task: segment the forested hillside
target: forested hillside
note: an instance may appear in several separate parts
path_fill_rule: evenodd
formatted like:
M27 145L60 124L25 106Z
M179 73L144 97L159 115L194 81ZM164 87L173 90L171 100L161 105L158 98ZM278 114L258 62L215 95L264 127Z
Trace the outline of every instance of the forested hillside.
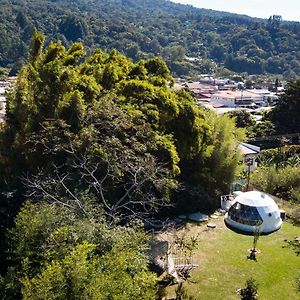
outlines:
M300 74L300 24L295 22L284 22L277 16L264 20L233 14L217 12L211 10L199 9L162 0L105 0L101 1L91 0L33 0L29 1L13 0L0 0L0 66L12 68L12 73L19 69L28 49L30 38L35 27L46 35L48 40L55 39L61 39L66 47L75 41L84 41L87 47L91 49L100 48L106 50L116 49L135 60L157 56L161 56L166 60L174 75L188 75L194 72L210 72L216 68L215 62L220 66L224 66L233 71L254 74L270 73L275 74L282 74L287 78L292 78ZM184 61L185 55L200 58L200 61Z

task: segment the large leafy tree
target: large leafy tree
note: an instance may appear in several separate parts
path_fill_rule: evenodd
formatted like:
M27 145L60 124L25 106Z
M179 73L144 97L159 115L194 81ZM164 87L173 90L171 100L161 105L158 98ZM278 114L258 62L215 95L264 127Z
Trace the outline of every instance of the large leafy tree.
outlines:
M295 133L300 132L300 123L299 119L300 105L300 79L298 79L289 83L286 90L282 96L281 96L279 104L269 113L268 117L275 125L278 132L283 133Z
M107 55L99 50L85 61L79 62L83 58L84 52L82 44L76 43L66 50L59 42L50 44L46 50L42 51L43 37L37 31L33 38L30 63L21 70L15 90L8 102L6 137L3 142L7 148L14 149L8 154L11 173L6 175L13 177L15 173L22 174L29 174L25 181L29 188L37 198L43 195L53 200L58 199L62 192L71 193L76 201L75 190L88 190L94 192L110 217L133 215L137 212L157 210L159 205L167 201L170 188L176 187L176 182L173 178L178 169L178 156L170 136L153 129L160 123L156 119L152 127L148 120L144 108L129 100L130 96L122 86L131 84L131 76L138 76L140 67L142 77L149 73L149 81L133 83L137 87L142 85L151 90L147 102L155 102L153 112L162 119L168 115L168 101L171 96L165 91L166 83L170 76L168 70L162 61L154 61L157 65L161 64L161 71L156 74L146 68L152 66L152 61L145 62L145 67L133 64L130 60L114 51ZM147 96L138 90L139 99ZM47 193L47 188L56 193ZM57 185L61 188L51 189ZM132 92L136 89L132 85Z
M44 37L38 32L34 32L29 62L21 70L14 90L7 102L7 119L1 141L3 147L1 163L6 171L1 174L3 182L14 182L16 188L23 193L24 189L36 198L45 197L52 201L66 195L71 195L75 204L78 191L88 191L95 194L109 217L125 218L138 212L154 212L168 202L176 205L178 198L173 196L179 179L186 191L177 193L194 202L192 207L200 209L214 208L215 204L211 200L220 192L226 192L233 177L238 160L236 139L242 137L228 118L219 118L195 105L194 99L184 91L176 92L169 88L173 80L165 63L159 58L134 63L126 57L114 50L107 54L99 50L87 58L82 43L75 43L67 49L60 42L52 43L44 50L43 45ZM194 185L199 187L195 193ZM22 182L18 179L23 176Z
M244 140L244 131L235 127L235 122L227 116L218 117L211 111L207 111L206 116L210 126L211 134L206 135L205 143L206 147L203 149L199 149L195 152L189 151L189 157L181 161L181 175L182 181L186 188L183 192L176 195L176 199L181 210L188 210L193 211L204 208L212 210L219 206L218 196L230 190L230 186L236 174L240 158L240 154L237 150L237 140ZM203 126L199 127L203 130ZM199 145L203 145L203 141Z
M10 257L12 263L1 289L3 299L18 299L21 293L24 299L131 299L135 298L142 299L154 299L156 291L156 280L154 274L148 271L146 251L147 247L146 243L147 237L141 230L139 224L131 224L131 226L109 228L106 224L101 211L89 197L82 195L81 199L84 211L57 204L53 205L43 202L36 204L26 203L17 216L14 229L9 232Z
M228 113L228 116L235 119L236 125L238 127L247 128L247 127L255 125L255 121L251 114L249 112L242 110L235 110Z

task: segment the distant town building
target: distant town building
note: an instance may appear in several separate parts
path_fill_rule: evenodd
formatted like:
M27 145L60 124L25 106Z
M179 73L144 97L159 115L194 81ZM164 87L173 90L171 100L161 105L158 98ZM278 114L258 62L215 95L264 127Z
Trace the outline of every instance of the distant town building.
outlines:
M6 99L5 94L7 89L15 82L16 78L17 77L10 77L6 80L0 80L0 122L4 120L5 116Z
M245 90L240 90L242 91L221 91L212 95L211 100L211 101L216 103L220 103L228 107L234 108L240 106L248 107L255 106L253 96L253 94Z
M219 89L215 86L198 82L186 82L182 84L182 87L189 91L198 99L206 99L210 100L212 94L216 93L218 90Z
M187 82L179 78L173 87L174 91L183 88L191 92L197 99L198 104L207 108L215 110L219 114L223 114L234 109L245 109L251 112L255 109L269 109L278 103L279 99L278 92L271 91L266 88L249 89L245 89L245 84L242 82L237 83L230 79L226 78L214 78L213 76L205 74L199 81ZM263 84L259 87L266 87Z
M218 92L212 95L211 100L214 102L222 103L228 107L247 107L264 106L268 106L273 105L277 103L279 98L276 94L267 90L253 89L249 90L225 91Z

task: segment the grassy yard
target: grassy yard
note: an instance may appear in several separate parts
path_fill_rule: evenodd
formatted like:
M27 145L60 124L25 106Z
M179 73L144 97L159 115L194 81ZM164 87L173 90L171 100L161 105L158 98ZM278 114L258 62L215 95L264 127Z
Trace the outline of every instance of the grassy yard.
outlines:
M300 256L296 256L293 249L284 247L286 244L284 240L292 239L300 235L300 228L292 225L291 223L285 222L280 230L270 235L260 237L256 247L262 251L257 256L257 262L253 261L247 259L248 249L252 247L253 237L240 235L227 229L222 216L214 220L218 228L212 229L206 229L205 225L200 226L188 224L189 234L194 235L200 233L198 239L199 243L194 256L194 262L200 266L191 273L191 279L184 284L189 294L197 299L214 300L240 299L235 290L245 286L246 280L252 277L259 283L258 294L260 300L279 300L300 299L300 294L297 290L296 278L300 278ZM173 295L174 287L171 287L168 292Z

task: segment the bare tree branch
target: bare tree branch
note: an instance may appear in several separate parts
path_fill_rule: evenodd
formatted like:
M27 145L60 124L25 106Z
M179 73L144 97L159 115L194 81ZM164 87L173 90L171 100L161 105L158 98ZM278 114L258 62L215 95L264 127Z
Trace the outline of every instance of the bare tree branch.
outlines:
M135 218L145 219L163 207L171 205L165 191L169 189L174 189L174 184L171 182L168 167L158 163L154 156L144 149L140 152L129 143L127 144L119 139L114 135L117 130L122 131L121 122L114 122L112 127L110 119L106 120L103 116L104 121L90 120L89 128L91 132L95 131L84 143L76 141L74 136L70 133L62 133L56 137L56 133L62 129L58 126L42 125L42 131L36 136L32 135L27 142L34 146L33 149L39 149L44 155L54 157L66 157L59 167L54 160L52 166L48 166L47 171L43 170L34 176L22 178L28 190L27 196L35 199L44 198L51 202L58 203L73 208L83 209L82 201L80 193L88 192L101 204L105 213L110 220L125 220ZM101 150L99 154L94 152L97 147Z

